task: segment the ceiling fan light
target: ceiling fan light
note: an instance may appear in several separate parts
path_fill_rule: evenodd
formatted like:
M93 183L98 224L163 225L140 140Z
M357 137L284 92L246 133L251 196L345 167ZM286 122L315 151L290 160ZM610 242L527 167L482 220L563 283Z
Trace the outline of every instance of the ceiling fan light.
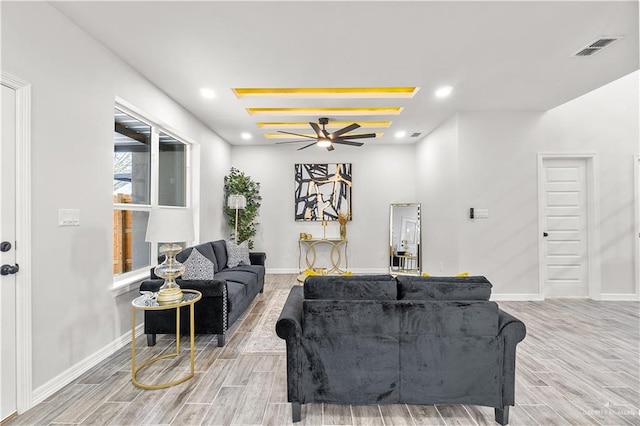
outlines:
M320 138L322 139L318 139L317 144L319 147L326 148L330 146L331 146L331 141L328 139L324 139Z

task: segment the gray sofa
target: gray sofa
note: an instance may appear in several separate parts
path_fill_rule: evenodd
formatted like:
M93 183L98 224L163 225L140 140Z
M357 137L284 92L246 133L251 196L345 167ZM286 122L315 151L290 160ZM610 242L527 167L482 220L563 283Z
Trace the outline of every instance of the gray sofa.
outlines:
M229 328L252 302L258 293L262 293L264 288L266 254L262 252L249 252L250 265L227 266L228 256L226 243L223 239L186 248L176 256L176 260L185 263L195 249L205 258L213 263L213 279L179 279L175 281L183 288L197 290L202 293L202 299L194 305L195 329L196 334L217 334L218 346L224 346L226 333ZM148 346L155 345L157 334L175 333L175 314L173 310L152 311L145 311L144 331L147 335ZM150 279L141 284L140 291L157 291L164 281L155 276L152 270ZM181 334L189 333L188 310L185 306L181 315Z
M503 425L508 423L509 406L514 405L514 385L516 346L526 335L525 325L490 301L491 285L485 277L450 278L446 277L364 276L345 277L312 276L306 279L304 286L292 288L276 325L277 335L286 340L288 401L292 403L293 421L300 421L302 404L316 402L363 405L368 404L467 404L495 407L495 420Z

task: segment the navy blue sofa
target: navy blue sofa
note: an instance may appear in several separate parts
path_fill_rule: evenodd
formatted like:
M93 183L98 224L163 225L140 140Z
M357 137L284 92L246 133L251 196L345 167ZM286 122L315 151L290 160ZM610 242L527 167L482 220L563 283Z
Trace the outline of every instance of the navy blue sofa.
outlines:
M184 263L189 257L194 248L213 263L214 275L212 280L176 280L181 288L197 290L202 293L202 299L195 304L194 309L196 334L217 334L218 346L224 346L226 333L230 326L237 320L258 294L263 292L264 286L266 253L260 252L249 252L251 264L235 266L230 269L227 265L227 249L225 240L218 240L186 248L176 256L177 260ZM148 345L153 346L156 342L156 334L175 333L175 314L173 310L145 311L145 320L144 331L147 336ZM164 281L156 276L152 270L150 279L141 284L140 291L156 292ZM181 313L181 334L189 333L188 309L184 307Z

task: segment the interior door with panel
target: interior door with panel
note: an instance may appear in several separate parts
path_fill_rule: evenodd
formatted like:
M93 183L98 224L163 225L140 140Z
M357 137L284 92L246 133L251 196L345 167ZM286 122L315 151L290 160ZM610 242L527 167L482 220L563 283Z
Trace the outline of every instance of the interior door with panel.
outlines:
M543 242L544 254L543 281L545 297L589 297L588 216L587 200L586 159L555 159L548 158L543 161L543 195Z

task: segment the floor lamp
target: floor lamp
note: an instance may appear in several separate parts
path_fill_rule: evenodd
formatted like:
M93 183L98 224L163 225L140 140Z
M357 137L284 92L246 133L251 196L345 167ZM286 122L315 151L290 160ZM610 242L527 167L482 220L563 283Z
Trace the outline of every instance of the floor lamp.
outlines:
M237 194L233 194L228 196L227 204L228 208L235 209L235 230L234 235L235 239L235 243L238 244L238 213L239 209L244 209L246 206L246 199L244 195Z
M174 281L185 272L185 266L174 258L184 248L178 243L194 241L194 232L193 213L188 209L151 209L149 216L145 241L150 242L162 243L159 248L159 253L165 255L165 260L154 268L155 274L166 280L158 291L157 300L158 304L166 304L177 303L183 299L183 295L179 285Z

